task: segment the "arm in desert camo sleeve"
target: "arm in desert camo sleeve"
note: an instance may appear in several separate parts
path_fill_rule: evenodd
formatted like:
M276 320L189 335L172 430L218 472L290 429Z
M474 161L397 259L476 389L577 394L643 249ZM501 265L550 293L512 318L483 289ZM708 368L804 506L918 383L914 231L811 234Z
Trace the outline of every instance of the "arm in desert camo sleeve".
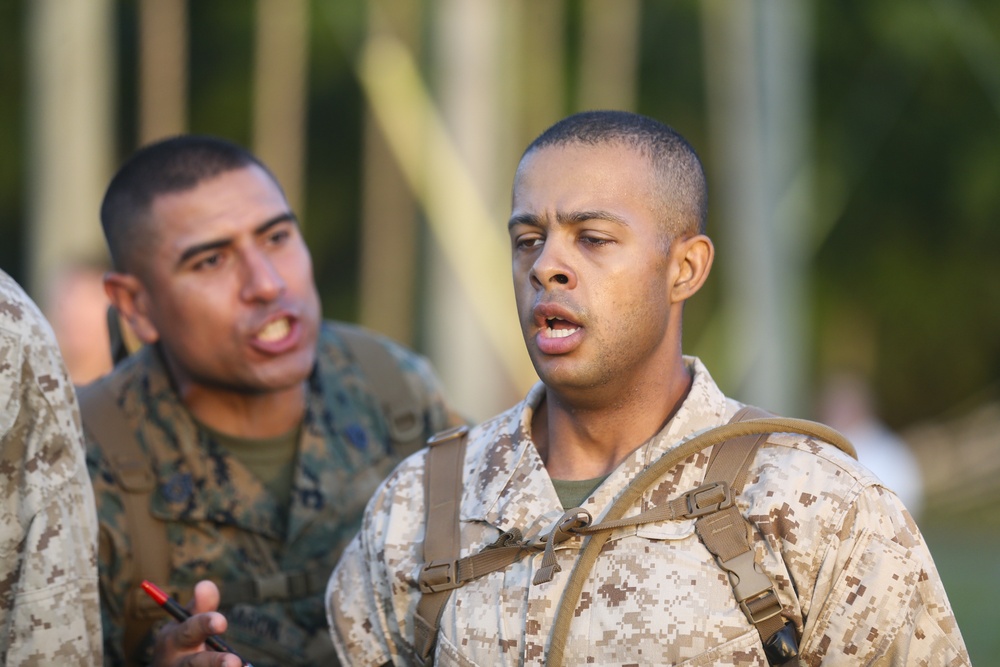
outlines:
M379 525L379 518L386 519L377 509L384 506L384 499L388 494L386 489L394 474L369 502L361 530L345 551L331 577L326 593L326 609L333 643L342 664L363 667L377 667L390 664L402 667L410 662L408 653L400 654L401 638L398 624L393 613L393 587L384 559L378 555L383 549L377 542L384 533L384 525ZM396 581L395 587L407 585Z
M819 574L803 639L802 664L817 665L828 660L832 664L845 665L942 666L969 666L970 660L946 594L926 544L912 518L892 492L878 485L870 485L861 492L829 547Z
M90 483L84 466L82 435L74 391L54 341L53 333L33 303L0 271L0 555L0 663L13 665L101 663L100 622L97 597L96 547L96 520Z

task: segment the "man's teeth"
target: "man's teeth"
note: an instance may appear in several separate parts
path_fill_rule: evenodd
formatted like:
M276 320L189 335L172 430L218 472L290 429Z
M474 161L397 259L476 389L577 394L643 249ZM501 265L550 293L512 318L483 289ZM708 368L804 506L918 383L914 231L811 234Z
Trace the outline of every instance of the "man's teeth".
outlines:
M287 336L290 330L290 326L287 318L281 318L270 323L258 332L257 339L266 342L271 342L279 340Z
M545 338L562 338L567 337L578 331L580 327L575 327L563 329L555 329L550 326L545 328L544 332Z

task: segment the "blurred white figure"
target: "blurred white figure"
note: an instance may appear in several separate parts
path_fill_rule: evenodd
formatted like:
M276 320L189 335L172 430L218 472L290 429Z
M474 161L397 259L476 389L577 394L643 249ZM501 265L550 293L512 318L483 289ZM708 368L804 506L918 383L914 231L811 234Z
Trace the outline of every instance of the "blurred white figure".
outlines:
M818 410L820 420L838 430L850 439L857 451L860 462L877 475L887 487L896 493L913 516L918 519L923 506L923 481L920 467L910 446L883 423L877 416L873 397L868 383L858 374L844 372L832 375L826 381L820 393Z
M45 314L52 326L72 382L77 385L86 384L111 371L112 363L106 315L109 302L103 287L103 268L85 263L71 263L62 269L53 281L45 310Z

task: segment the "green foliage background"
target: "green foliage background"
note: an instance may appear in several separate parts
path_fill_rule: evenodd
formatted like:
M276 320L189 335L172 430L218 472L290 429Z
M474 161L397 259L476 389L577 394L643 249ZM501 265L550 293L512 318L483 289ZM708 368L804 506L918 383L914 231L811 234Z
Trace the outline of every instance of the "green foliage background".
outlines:
M997 54L1000 50L1000 5L986 0L947 0L867 2L814 3L814 139L818 229L810 286L815 374L830 364L857 361L853 346L872 348L866 357L886 421L896 428L932 416L984 392L996 391L1000 370L1000 170L1000 74L985 78L966 56L968 45L949 26L943 6L973 11ZM364 1L316 2L312 3L309 86L306 225L327 313L351 319L356 311L362 95L353 70L352 51L364 31ZM250 78L252 63L253 3L224 1L190 3L190 131L218 134L246 144L250 142ZM702 35L697 2L645 2L641 31L638 110L671 123L690 139L712 170L706 114ZM21 0L0 5L0 264L18 279L24 276L26 2ZM114 4L117 24L117 162L135 148L136 2L123 0ZM567 2L567 80L562 107L572 113L574 53L581 49L573 23L579 20L578 1ZM717 300L717 277L690 307L687 337L695 341Z
M859 365L871 376L885 421L897 429L928 419L961 405L1000 396L1000 3L990 0L843 0L813 3L813 137L817 229L808 287L813 377L836 365ZM356 316L363 97L353 69L353 50L364 32L364 0L313 0L310 43L306 204L302 213L327 316L350 319ZM190 2L190 129L250 144L253 3L233 0ZM643 4L637 110L676 126L701 153L711 174L700 9L695 0L648 1ZM0 266L20 281L25 279L26 129L26 0L0 2ZM950 522L928 530L977 664L997 664L996 612L990 600L1000 593L1000 573L975 572L978 553L996 564L1000 536ZM115 2L117 65L116 163L135 149L136 2ZM720 297L717 276L688 308L687 341L698 341ZM573 28L579 17L579 1L567 1L567 83L561 104L567 114L572 108L574 54L582 47ZM955 17L966 17L964 32L955 28ZM739 252L720 241L720 253ZM87 224L98 225L96 210Z

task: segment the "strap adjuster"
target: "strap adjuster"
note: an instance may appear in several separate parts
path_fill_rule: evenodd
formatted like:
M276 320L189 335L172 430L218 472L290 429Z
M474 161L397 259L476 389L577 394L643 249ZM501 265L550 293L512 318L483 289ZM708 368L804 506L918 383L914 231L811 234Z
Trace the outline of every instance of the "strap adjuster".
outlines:
M765 591L754 597L739 602L739 606L747 618L749 622L756 626L761 623L780 614L782 610L782 606L773 588Z
M720 566L728 573L735 597L741 609L751 623L756 625L781 613L782 607L777 595L772 581L769 576L759 570L752 551L746 551L727 561L718 560Z
M418 581L421 592L426 594L451 590L459 587L457 561L436 560L424 565L419 576Z
M384 406L390 436L396 443L404 443L417 439L423 431L424 427L422 414L417 409L410 407L394 410L389 406Z
M734 501L731 489L728 483L723 480L704 484L691 491L687 492L682 496L686 499L687 511L685 518L696 518L723 510L733 505Z
M284 572L280 572L273 574L255 577L254 576L253 581L257 598L261 601L278 600L285 600L289 599L290 588L288 578Z
M459 438L467 434L470 430L467 425L460 425L439 432L430 437L427 441L427 446L432 447L438 445L453 439Z

